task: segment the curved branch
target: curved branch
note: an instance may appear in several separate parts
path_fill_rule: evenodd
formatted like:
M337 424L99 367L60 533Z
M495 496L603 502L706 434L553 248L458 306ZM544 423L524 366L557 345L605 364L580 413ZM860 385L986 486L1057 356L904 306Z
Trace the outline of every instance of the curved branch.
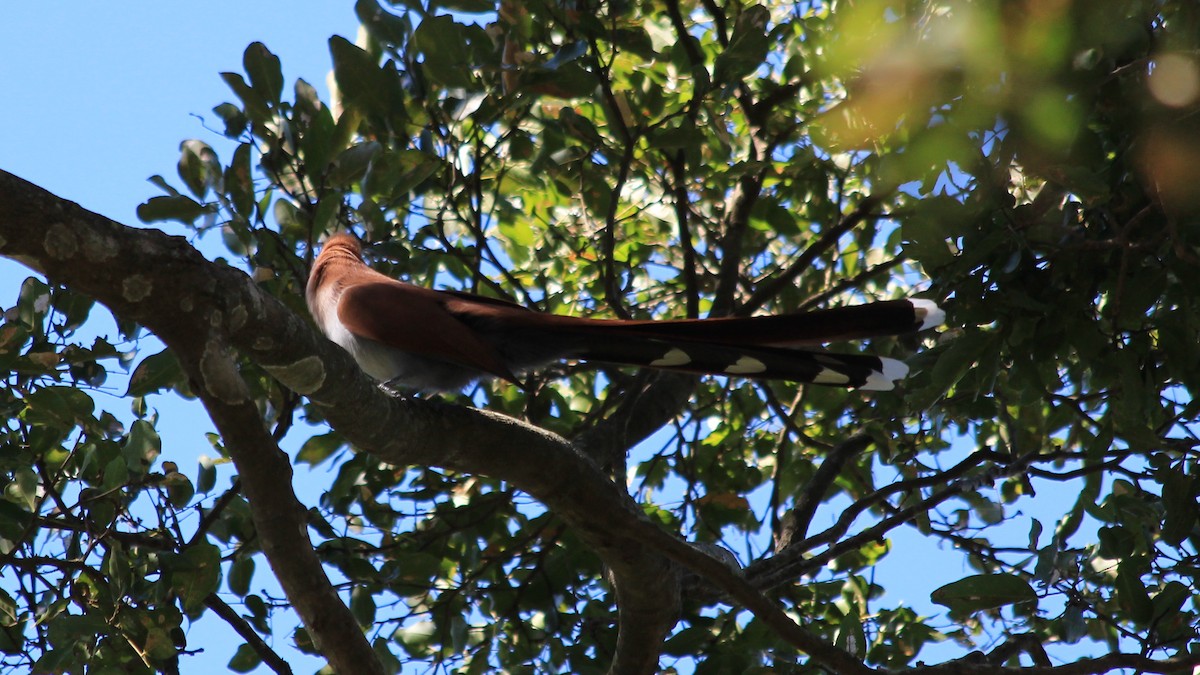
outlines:
M182 238L125 227L0 171L0 254L25 262L56 282L97 298L119 316L145 325L175 350L222 435L239 472L264 551L289 599L335 670L342 672L383 672L368 641L325 575L306 535L306 512L292 491L290 461L274 442L231 357L235 349L259 364L279 381L323 408L329 422L353 443L396 465L420 464L494 476L526 491L570 524L610 569L619 603L619 638L610 673L653 673L664 639L679 617L680 564L690 568L825 667L841 674L860 675L879 672L797 624L735 569L654 525L622 488L610 480L588 456L557 435L497 414L437 402L387 397L355 366L350 355L318 335L310 323L258 288L245 273L206 260ZM956 673L986 675L1088 675L1126 667L1158 674L1183 669L1196 661L1116 654L1060 666L1022 669L960 661L910 671L927 675ZM659 384L675 394L691 387L688 378L668 379ZM1008 473L1029 464L1027 457L1003 468ZM948 489L966 490L967 480ZM881 524L907 517L904 511Z
M674 565L631 534L630 522L644 522L639 506L592 462L560 437L496 414L434 402L388 398L356 367L350 355L318 335L312 325L260 290L245 273L207 261L184 240L153 230L128 229L0 170L0 253L32 266L54 281L102 301L117 315L148 327L177 353L231 453L252 509L262 546L289 599L337 672L383 672L368 642L325 575L306 535L305 510L292 493L290 460L273 441L232 359L232 350L240 351L285 385L325 409L325 418L353 443L396 465L421 464L495 476L525 490L573 525L612 571L620 612L620 629L613 673L654 673L663 640L678 619L680 592Z
M967 477L968 472L979 467L986 459L995 459L997 453L979 449L951 468L928 476L893 483L859 499L843 511L837 522L825 531L794 543L776 555L751 565L746 572L758 588L769 588L804 574L813 572L828 562L873 540L880 538L890 530L908 521L917 513L925 511L978 485L1023 471L1033 462L1046 457L1032 452L995 469L986 470L979 476ZM874 525L847 538L843 538L859 515L873 506L882 503L889 495L912 492L928 486L948 484L929 496L895 512ZM809 557L805 557L812 548L828 543L829 548Z
M233 628L251 647L254 651L272 671L281 675L292 675L293 671L288 663L284 660L263 640L249 623L235 611L216 594L211 594L204 599L205 605Z
M792 284L797 277L808 269L819 256L834 246L841 237L869 217L889 193L882 195L871 195L864 198L854 210L847 214L835 225L824 233L797 257L789 267L758 288L746 301L741 308L746 312L752 312L780 293L784 288Z
M148 327L176 352L222 436L239 473L262 548L288 598L336 671L383 674L383 669L369 642L328 580L307 536L307 511L292 492L290 461L271 437L231 358L226 339L268 302L244 273L206 261L184 239L156 231L128 228L53 195L25 181L0 171L0 252L43 272L50 280L99 299L117 315ZM260 341L272 342L272 331L255 325Z
M793 530L787 540L805 537L818 508L824 499L830 487L837 478L845 464L853 457L859 454L874 441L866 432L858 432L846 438L830 451L803 490L795 499L793 510ZM781 540L779 549L783 549L788 544Z

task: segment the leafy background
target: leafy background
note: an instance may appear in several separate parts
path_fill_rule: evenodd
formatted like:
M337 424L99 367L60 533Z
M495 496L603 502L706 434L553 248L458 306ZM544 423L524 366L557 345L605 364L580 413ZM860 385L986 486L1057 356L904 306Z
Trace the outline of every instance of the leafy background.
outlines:
M30 2L5 6L0 24L0 54L5 62L23 66L3 69L0 78L15 104L0 106L0 151L5 169L120 222L137 223L136 207L156 190L145 181L150 175L173 172L182 139L214 136L206 127L216 123L211 107L230 96L218 73L238 69L246 44L263 39L281 54L289 81L303 76L324 91L331 60L322 46L331 34L354 35L358 24L351 7L334 3L311 3L298 13L293 3L272 1L247 3L219 0L201 11L145 0L133 0L120 13L99 5L75 4L67 11L51 12ZM182 472L194 478L200 455L215 455L204 435L212 426L198 403L170 395L156 395L149 404L162 415L158 427L167 459L177 462ZM195 672L224 668L241 642L223 623L204 621L189 629L189 637L205 645L205 652L195 658ZM0 306L14 308L21 285L30 270L8 259L0 259ZM128 404L116 400L125 390L120 368L113 368L110 382L98 393L97 402L125 420L132 419ZM279 642L297 672L313 671L325 662ZM329 481L325 471L300 472L297 478L310 482L312 490ZM218 237L203 237L198 242L212 259L223 253ZM161 347L153 338L143 341L147 353L157 352ZM113 335L116 327L100 325L92 331ZM47 47L48 30L55 35L53 49ZM223 482L233 470L220 466Z
M1191 119L1154 88L1147 60L1157 49L1188 53L1187 32L1166 30L1193 20L1186 6L1173 3L1107 3L1084 10L1060 2L1022 16L986 3L961 3L954 12L914 11L902 21L879 21L883 3L856 3L833 19L817 14L804 29L825 38L807 97L781 96L780 120L805 119L811 139L845 152L831 159L804 141L759 156L783 166L751 220L762 234L748 237L757 273L769 278L782 254L773 233L812 238L873 192L904 227L871 221L777 302L786 307L817 296L836 278L860 278L864 295L890 293L888 277L856 276L889 260L872 258L872 245L905 243L905 253L936 272L934 294L950 298L956 331L931 353L903 399L851 406L854 419L878 420L876 439L902 438L877 450L902 479L955 466L970 448L980 450L966 470L1007 479L965 494L952 508L916 522L918 530L965 548L978 544L982 526L1008 519L1022 534L1001 554L978 548L972 567L993 570L1004 560L1038 584L1056 584L1034 617L1016 603L1030 586L990 587L1014 613L965 619L967 627L1031 629L1072 643L1083 636L1119 640L1105 616L1121 617L1131 634L1170 647L1189 636L1194 484L1179 459L1190 450L1196 368L1192 288L1195 235L1188 185ZM614 61L633 102L614 95L565 106L548 97L575 94L578 62L589 52L564 36L510 16L522 40L542 44L520 84L545 98L504 142L516 168L486 172L487 129L474 128L470 119L501 119L506 111L475 91L503 76L483 29L441 18L417 27L411 42L425 61L423 83L365 66L373 62L346 41L331 43L347 106L358 112L382 146L403 148L384 159L369 142L344 150L345 130L324 122L312 92L274 74L270 52L252 46L243 62L249 85L230 79L251 119L283 99L306 125L298 148L278 147L318 166L336 157L325 185L306 184L281 162L274 167L287 190L314 198L308 209L262 204L290 242L330 223L346 208L379 233L405 193L430 189L439 147L474 184L433 181L455 199L415 203L424 210L407 233L420 253L399 246L383 251L408 275L451 284L477 284L476 270L503 277L507 289L533 288L527 299L553 309L621 311L612 283L623 278L641 311L705 311L725 300L690 294L700 281L666 271L684 265L672 243L670 202L654 189L656 173L681 156L698 200L695 221L715 232L722 192L705 191L754 176L754 162L727 162L742 147L736 121L723 134L711 108L686 103L696 91L737 95L731 84L755 71L767 47L759 30L766 11L750 7L728 27L728 45L666 41L661 14L645 25L649 43L630 30L621 53L666 50L674 67L691 71L690 85L672 87ZM776 429L760 421L755 402L776 392L708 382L696 397L710 412L681 420L677 431L696 442L686 455L662 439L645 447L634 483L659 488L663 519L677 518L701 542L755 526L762 513L764 470L779 466ZM495 510L504 517L462 522L463 531L485 539L514 525L545 544L545 559L518 563L537 570L588 569L534 509L513 509L502 488L433 473L408 484L410 498L450 488L466 496L465 516ZM865 545L794 601L804 604L843 598L824 619L844 643L872 598L870 577L840 573L865 569L885 551ZM504 389L476 392L476 400L566 432L594 399L588 373L573 371L567 385L548 385L530 402ZM640 138L646 155L662 162L630 163L628 204L608 200L609 168L624 162L621 123L629 108L656 121ZM243 218L220 243L238 254L251 243L258 270L286 270L289 265L249 235L254 201L230 179L226 197ZM562 251L585 257L596 242L569 237L600 230L588 217L608 222L614 259L630 269L655 268L654 286L598 265L576 270ZM346 489L361 471L377 493L396 479L359 456L343 466L324 507L337 516L367 506ZM819 422L806 432L815 446L845 438L840 394L813 391L804 402ZM179 188L206 197L218 170L202 144L185 144ZM892 477L865 464L837 487L855 496ZM770 98L770 84L804 76L806 63L780 59L754 93ZM706 489L676 496L666 484L666 467L700 478ZM898 610L872 616L878 626L896 622L920 645L922 622ZM224 120L203 113L216 132L186 133L214 143L226 124L237 137L240 112L224 107ZM1073 499L1035 521L1015 517L1047 494ZM143 217L189 216L186 198L149 203ZM489 201L486 190L515 186L552 184L556 191L522 191L523 200ZM779 494L792 494L816 463L804 456L779 483ZM1042 486L1038 472L1079 471L1071 491ZM147 424L129 424L128 456L155 442ZM477 238L493 224L510 244L489 258ZM317 462L339 445L332 436L306 444L300 459ZM33 285L18 304L26 323L36 320L42 289ZM446 134L396 142L400 130L429 122ZM712 634L703 630L679 633L670 649L689 651ZM1025 479L1021 463L1031 449L1042 449L1047 467ZM902 435L886 421L937 405ZM86 313L86 302L56 297L67 324ZM777 31L768 38L802 55L815 45ZM912 644L885 644L875 658L910 659ZM378 610L369 593L358 593L353 605L364 621ZM341 202L337 190L360 180L366 201ZM392 526L397 515L387 508L362 515L375 526ZM990 609L952 596L940 598L961 614ZM220 147L236 178L252 159ZM827 110L824 93L839 97L845 80L854 85L845 104ZM402 36L407 27L375 21L376 38ZM536 607L570 582L551 574ZM570 224L566 239L547 241L550 222ZM1146 34L1157 10L1164 39L1152 45ZM396 94L416 87L428 94L423 106ZM914 550L897 537L884 561ZM71 410L80 400L44 401L47 410ZM477 80L461 64L491 63ZM1099 559L1115 562L1097 576L1086 568ZM696 70L697 54L712 63L711 75ZM968 445L947 443L958 431L975 439ZM222 92L195 107L204 111L229 95ZM1097 543L1082 524L1103 522ZM205 568L204 560L181 560L178 569ZM913 42L901 27L912 24L925 39ZM214 70L239 70L231 57ZM420 653L420 634L403 643ZM571 290L545 282L567 277ZM761 638L746 630L742 647ZM956 566L944 581L971 571ZM1100 467L1122 476L1104 481ZM587 587L576 596L601 600Z

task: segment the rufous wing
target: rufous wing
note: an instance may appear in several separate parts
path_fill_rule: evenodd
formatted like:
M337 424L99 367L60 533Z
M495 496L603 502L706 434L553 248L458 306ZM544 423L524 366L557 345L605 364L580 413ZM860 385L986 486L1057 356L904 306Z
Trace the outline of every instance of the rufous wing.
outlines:
M476 332L445 310L443 295L436 291L389 280L354 284L343 291L338 301L337 316L344 326L357 336L369 339L400 351L468 367L513 382L518 381L494 347L481 339Z

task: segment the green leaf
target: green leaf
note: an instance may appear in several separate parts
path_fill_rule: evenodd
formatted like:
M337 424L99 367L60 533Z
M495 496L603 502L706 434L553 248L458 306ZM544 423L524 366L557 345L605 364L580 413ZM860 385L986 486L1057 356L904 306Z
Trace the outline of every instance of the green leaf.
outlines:
M562 65L555 69L531 68L522 80L524 86L530 90L545 92L556 97L568 99L590 96L596 92L596 82L594 76L577 62ZM616 110L611 114L620 114Z
M101 490L106 492L115 490L125 485L129 477L129 466L123 457L113 457L104 464L100 486ZM102 508L106 510L111 506L110 500L100 500L94 508ZM107 518L101 520L107 521Z
M1038 595L1025 579L1009 574L982 574L968 577L940 587L931 593L931 600L956 612L970 612L995 608L1022 602L1035 601Z
M244 78L240 74L229 72L221 73L222 78L242 102L245 115L251 120L260 124L268 124L271 120L272 114L265 99L258 92L245 82Z
M685 121L678 125L659 128L653 132L649 139L650 144L654 147L665 149L689 148L694 147L702 143L705 137L703 133L692 124Z
M1136 623L1140 625L1145 625L1153 618L1154 608L1145 586L1140 577L1140 571L1145 564L1143 560L1137 559L1128 559L1119 563L1115 585L1119 604L1124 612Z
M45 651L34 664L30 672L35 675L72 672L78 664L80 656L72 644L68 647L57 648Z
M23 282L19 293L17 309L20 321L28 327L36 331L41 332L43 320L51 305L51 294L49 286L38 278L28 277Z
M234 655L226 666L231 670L240 673L247 673L255 669L261 664L262 660L257 651L247 644L242 644L237 649Z
M247 556L237 558L230 568L227 582L229 590L240 597L244 597L249 593L250 585L254 575L255 569L255 563L254 558Z
M252 145L248 143L241 143L235 150L232 161L224 173L224 187L237 214L248 220L252 219L255 206L255 198L251 162Z
M542 68L549 70L556 70L562 66L576 60L587 53L587 41L579 40L568 44L559 49L551 59L542 64Z
M26 621L22 620L12 625L8 625L0 626L0 653L14 655L22 653L26 649L25 626Z
M1030 550L1036 550L1038 547L1039 540L1043 530L1043 526L1040 521L1036 519L1032 519L1029 533L1028 544Z
M1163 507L1165 511L1161 536L1167 543L1178 545L1191 533L1197 519L1196 490L1195 480L1183 472L1183 466L1169 468L1163 481L1162 496Z
M470 73L473 66L468 59L472 49L467 37L468 29L447 14L425 18L417 27L414 33L413 43L424 56L423 69L434 80L448 87L468 89L472 87L474 80Z
M279 227L280 232L292 237L301 238L308 229L311 222L308 214L287 199L280 199L274 202L272 209L274 218Z
M397 16L385 10L374 0L357 0L355 4L355 13L361 25L377 40L386 44L395 45L403 45L411 33L411 23L406 16Z
M53 307L61 316L63 322L56 327L56 331L63 335L69 335L85 323L90 314L91 309L95 303L94 298L65 288L59 288L53 292Z
M1087 636L1087 623L1084 616L1083 607L1072 602L1065 610L1062 619L1062 639L1068 643L1073 644Z
M94 409L94 402L86 393L77 388L64 386L52 386L41 388L25 397L26 410L24 416L28 422L69 429L82 421L90 418Z
M280 101L283 87L283 79L280 60L277 56L270 52L266 46L259 42L253 42L246 48L243 58L243 66L250 78L251 86L256 93L269 103L278 105Z
M859 658L866 653L867 643L862 620L857 615L847 614L841 620L835 641L836 646Z
M90 613L83 615L62 615L51 621L49 635L52 643L58 645L67 645L80 640L80 636L84 636L88 640L95 639L110 633L108 622L103 618Z
M384 672L393 673L400 673L403 669L404 663L394 655L389 646L389 640L382 638L377 638L371 642L373 650L383 667ZM458 651L466 651L464 650L455 650Z
M11 626L15 625L18 619L17 605L13 597L8 593L0 588L0 626Z
M36 473L29 467L19 467L13 473L13 479L5 488L5 498L10 501L23 506L28 512L33 512L37 507L39 481Z
M140 362L131 375L125 397L132 397L143 396L165 389L174 388L181 388L186 381L186 376L177 358L171 350L167 349L147 357Z
M171 587L179 597L185 611L192 612L201 608L206 597L218 589L221 571L221 559L220 550L214 545L207 543L199 543L189 547L181 554L171 557L169 564Z
M754 71L765 62L770 43L767 36L767 27L770 17L770 11L760 5L755 5L745 9L738 18L729 45L717 58L714 65L714 81L723 84L734 84Z
M370 192L403 196L416 189L425 181L442 169L444 165L443 161L437 157L420 150L407 149L398 153L385 153L379 156L380 163L364 178L364 189Z
M207 493L211 491L215 485L217 475L216 468L217 462L206 456L202 456L198 466L197 490L202 493Z
M329 179L332 185L349 186L363 179L376 156L380 154L382 147L378 142L368 141L350 147L340 152L334 160L329 173Z
M350 605L350 609L361 627L368 628L374 625L376 612L376 605L373 593L365 585L359 584L354 586L351 592Z
M1153 606L1153 616L1156 621L1169 621L1171 617L1179 612L1185 602L1192 598L1192 593L1189 587L1178 581L1169 581L1160 592L1155 595L1152 602Z
M939 350L930 373L930 384L912 394L913 406L923 408L930 406L943 397L971 371L982 356L995 349L997 339L994 333L970 332L962 335Z
M663 654L682 657L695 653L708 643L713 640L713 632L709 627L692 625L678 632L663 643Z
M403 111L403 96L399 80L393 71L386 71L380 67L375 57L352 43L339 36L334 36L329 41L335 78L346 108L359 110L369 115L386 116Z
M988 525L995 525L1004 521L1005 517L1003 505L993 501L978 493L968 493L963 496L971 505L973 513L983 522Z
M437 633L437 627L432 621L418 621L398 629L392 637L401 644L410 655L420 656L426 653L426 649Z
M215 153L209 145L201 141L192 139L182 142L180 146L181 154L178 164L178 174L196 198L203 199L214 182L216 177L221 175L220 167Z
M302 626L298 626L293 633L293 642L298 650L307 654L318 654L320 653L307 630Z
M315 466L322 462L339 449L345 445L345 439L338 432L330 432L326 434L314 435L304 442L296 456L296 463L302 462Z
M437 578L444 573L445 562L442 557L419 551L414 551L398 556L395 563L390 570L391 574L398 580L404 582L403 588L408 588L417 594L423 593L430 580Z
M229 138L239 138L245 131L248 124L248 120L240 107L230 103L222 103L212 109L214 113L221 118L225 125L224 135Z
M195 494L195 489L190 479L182 473L176 472L170 472L165 475L162 482L163 486L166 490L169 502L178 509L182 509L188 506Z
M773 232L783 237L794 238L801 237L803 231L794 210L786 207L774 199L765 196L756 200L752 210L752 214L756 220L763 220L769 227L768 231ZM850 257L847 262L854 259Z
M516 249L513 254L517 254L524 250L528 250L535 245L536 237L530 222L525 219L512 222L503 222L499 224L499 232L508 246Z
M138 206L136 212L139 219L145 223L150 223L173 220L189 225L193 224L195 220L209 212L209 208L184 195L158 196L150 198L144 203Z
M1129 529L1123 526L1118 525L1099 529L1097 535L1099 542L1099 554L1105 558L1116 560L1126 558L1134 552L1136 537Z
M926 267L931 269L950 264L955 258L955 253L951 243L954 238L959 235L962 228L961 222L970 220L971 214L966 206L955 200L943 197L935 197L921 200L917 212L902 222L903 249L906 254Z
M161 453L161 440L155 428L146 420L135 420L132 425L123 448L123 453L130 469L143 470L151 464Z

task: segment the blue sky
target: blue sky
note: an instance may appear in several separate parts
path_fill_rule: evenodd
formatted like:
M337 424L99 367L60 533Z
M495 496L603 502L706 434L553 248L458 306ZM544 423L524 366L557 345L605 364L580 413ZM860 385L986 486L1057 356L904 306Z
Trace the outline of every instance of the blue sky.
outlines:
M215 124L212 107L233 97L218 76L221 71L242 72L242 52L251 41L260 40L281 57L287 82L301 76L324 93L329 61L326 40L335 33L354 39L357 28L351 2L212 1L201 4L134 0L118 3L7 3L0 16L0 79L5 103L0 107L0 167L118 221L136 225L135 206L158 191L145 180L156 172L173 179L180 141L193 137L218 142L220 137L205 130L198 115Z
M224 158L231 147L203 125L220 126L211 109L233 98L217 74L223 71L241 72L242 53L248 43L259 40L281 58L287 84L302 77L324 94L329 62L327 39L336 33L353 40L358 26L350 2L213 1L203 4L129 0L119 3L8 3L0 15L0 88L0 168L122 223L137 226L136 206L158 192L146 179L158 173L177 185L175 169L180 141L196 137L211 143ZM892 576L879 582L900 584L888 590L925 613L935 609L928 601L929 590L969 573L955 554L908 537L898 539L891 560ZM212 452L202 434L210 428L200 407L160 397L165 460L175 461L191 476L200 455ZM185 672L207 672L222 669L241 640L215 620L189 632L189 648L204 647L205 654L184 661ZM0 307L15 305L19 283L30 273L17 264L0 258ZM275 643L298 673L313 672L321 662L288 652L286 635L277 636ZM114 410L127 405L114 396L97 404ZM323 480L325 476L299 468L298 480ZM265 584L266 570L261 568L253 587Z

